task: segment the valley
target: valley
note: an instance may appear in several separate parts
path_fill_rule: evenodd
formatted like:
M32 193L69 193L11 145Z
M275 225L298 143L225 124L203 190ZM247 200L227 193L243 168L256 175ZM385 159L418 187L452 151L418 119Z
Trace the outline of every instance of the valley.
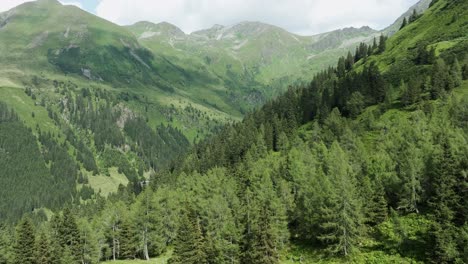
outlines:
M25 3L0 14L0 236L0 264L93 263L401 263L468 263L468 214L467 210L468 170L468 3L461 0L421 0L385 29L375 30L369 27L350 27L311 36L301 36L269 24L247 21L228 26L217 25L187 34L171 23L138 22L127 26L117 25L79 8L52 0L40 0Z

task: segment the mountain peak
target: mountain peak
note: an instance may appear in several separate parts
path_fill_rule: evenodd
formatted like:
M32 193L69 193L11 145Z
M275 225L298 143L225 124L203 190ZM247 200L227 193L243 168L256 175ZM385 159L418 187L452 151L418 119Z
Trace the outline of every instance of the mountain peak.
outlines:
M127 27L133 32L141 39L150 38L155 36L166 37L171 37L182 38L186 35L181 29L174 25L170 23L166 22L161 22L156 24L152 22L146 21L141 21Z
M57 0L37 0L36 2L39 4L44 5L63 5Z

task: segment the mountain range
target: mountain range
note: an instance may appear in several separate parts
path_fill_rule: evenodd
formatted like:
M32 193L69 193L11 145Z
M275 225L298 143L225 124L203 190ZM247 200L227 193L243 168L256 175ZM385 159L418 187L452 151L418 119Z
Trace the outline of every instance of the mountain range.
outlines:
M21 5L0 15L0 264L168 263L172 264L227 263L288 264L299 263L468 263L468 2L464 0L422 0L384 31L349 28L309 37L295 35L277 27L256 22L244 22L228 27L219 25L189 34L168 23L141 22L126 27L118 26L74 7L64 6L53 0L42 0ZM336 56L334 64L326 62Z
M86 186L105 195L116 191L120 184L136 183L149 178L151 173L174 166L174 159L181 158L192 142L197 142L216 132L225 124L240 120L246 113L283 93L288 87L309 82L314 75L335 64L338 58L355 49L361 42L370 43L384 33L393 33L391 27L380 32L367 27L342 29L313 36L300 36L275 26L257 22L243 22L230 26L215 25L211 28L187 34L175 26L168 23L139 22L129 26L119 26L73 6L63 5L55 0L39 0L26 3L0 14L0 100L19 117L18 131L23 137L13 137L12 146L20 143L21 138L37 139L38 146L32 145L10 161L11 167L4 167L2 173L10 174L28 187L16 192L29 192L31 197L18 200L18 214L26 208L44 206L53 207L61 204L56 200L45 203L41 193L34 194L29 188L37 182L53 188L61 181L63 193L54 195L62 198L70 192L77 196ZM15 165L21 162L20 157L29 157L34 170L43 172L33 181ZM79 179L62 182L61 175L67 168L64 163L69 165L73 175ZM428 8L427 0L423 0L414 7L421 12ZM47 182L55 177L54 184Z

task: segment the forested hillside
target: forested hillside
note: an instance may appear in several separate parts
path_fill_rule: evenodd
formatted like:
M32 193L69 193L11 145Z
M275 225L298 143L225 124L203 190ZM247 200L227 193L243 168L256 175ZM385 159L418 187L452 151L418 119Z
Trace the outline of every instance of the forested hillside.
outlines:
M124 187L139 192L143 184L157 171L173 168L175 158L183 156L189 146L215 133L225 124L240 120L247 112L286 90L288 83L295 81L300 84L299 76L306 76L329 64L341 54L355 47L357 39L367 38L376 32L368 27L339 30L311 37L301 37L267 24L248 22L231 27L218 27L188 35L167 23L157 25L141 23L128 27L122 27L88 13L74 6L63 5L58 0L39 0L25 3L0 14L0 101L5 112L11 113L15 120L2 121L4 128L0 132L5 166L0 167L0 186L13 186L0 194L0 220L17 221L24 212L49 213L49 209L58 210L63 204L79 201L85 203L98 194L104 197ZM213 36L218 34L225 36L218 40ZM22 141L25 145L20 149L15 149Z
M226 126L214 135L196 144L183 160L156 172L137 188L123 188L106 198L93 193L85 203L74 198L65 209L45 214L37 211L26 214L15 226L5 225L0 226L0 263L96 263L100 261L146 259L163 255L172 263L468 263L468 118L468 2L461 0L436 0L422 16L415 17L390 39L384 36L369 45L362 43L355 52L339 59L337 65L314 75L306 86L290 87L287 92L246 116L243 121ZM17 140L34 140L33 134L38 133L40 141L14 154L27 158L40 152L46 163L29 163L38 173L38 178L54 182L54 166L58 157L75 156L87 171L101 170L100 162L119 162L120 148L130 148L135 157L134 162L141 162L144 171L156 161L167 164L185 145L152 156L159 146L156 133L146 127L144 117L132 117L128 114L115 116L110 108L119 106L105 91L98 95L83 89L76 98L57 105L68 121L60 126L71 126L74 133L62 135L54 144L49 139L60 135L26 128L19 120L17 114L4 104L0 104L0 129L13 140L0 141L0 155L8 157L15 142L8 128L15 126ZM157 134L167 142L166 133L177 139L179 132L162 126ZM121 130L112 127L122 115L128 119ZM128 177L141 172L125 172L133 166L117 165ZM74 137L94 142L91 149L85 147ZM88 160L87 152L100 152L97 161ZM94 120L109 120L110 124L95 123ZM55 111L51 106L50 116L53 121ZM13 177L19 168L10 168ZM67 89L58 89L59 93L67 94ZM100 114L106 118L93 119Z

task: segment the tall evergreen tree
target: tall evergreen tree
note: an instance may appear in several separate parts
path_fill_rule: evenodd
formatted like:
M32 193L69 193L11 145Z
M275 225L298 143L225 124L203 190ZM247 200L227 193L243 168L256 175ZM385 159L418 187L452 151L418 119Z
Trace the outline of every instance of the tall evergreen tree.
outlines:
M457 168L457 161L452 152L453 151L446 136L441 139L441 149L433 155L430 168L430 173L432 186L431 190L433 194L429 202L429 204L434 216L434 220L433 227L430 233L432 234L434 248L431 252L432 254L431 258L438 263L446 263L453 262L458 255L456 240L457 233L454 222L457 212L460 208L461 197L456 191L457 185L459 184L458 177L459 172Z
M19 264L35 264L35 230L32 222L30 218L24 217L20 222L17 227L16 234L16 242L14 248L15 255L15 259L14 263Z
M329 252L336 254L347 256L355 250L358 245L358 241L362 235L362 231L363 216L360 202L357 195L356 184L352 170L349 165L347 156L336 141L331 147L327 164L328 171L327 172L335 189L330 195L328 202L321 210L323 219L321 225L322 233L318 238L327 245Z
M133 222L129 219L124 219L121 225L121 229L119 234L120 258L125 259L135 259L136 257L137 252L138 248L138 237L135 228L132 223Z
M181 220L179 228L176 239L174 242L175 244L173 256L170 260L170 264L203 264L208 263L205 246L205 241L202 232L198 217L192 208L188 208L181 216Z
M403 20L402 24L400 28L400 30L404 28L404 26L405 28L408 23L406 18L406 16Z
M66 246L70 249L76 263L82 262L82 248L80 235L76 218L72 211L68 208L65 208L63 212L63 216L62 216L59 228L59 234L62 245Z
M13 251L12 244L13 240L9 231L6 225L7 224L0 223L0 264L5 264L12 263L13 259Z
M35 259L35 263L38 264L48 264L52 263L53 259L52 253L53 255L52 249L50 245L50 241L47 235L43 230L39 235L37 240L36 243L36 248L35 252L36 254Z
M378 52L381 53L385 52L386 46L387 37L385 37L382 33L379 40Z
M418 204L420 200L421 190L422 192L421 183L421 176L423 168L423 163L422 154L420 150L415 147L413 143L406 143L404 147L403 155L399 165L400 169L400 175L402 183L401 193L400 194L399 209L403 209L407 212L419 212L418 208Z
M456 87L460 86L463 78L462 77L462 71L461 67L457 58L455 58L452 67L451 65L450 74L450 75L453 80L455 88Z

